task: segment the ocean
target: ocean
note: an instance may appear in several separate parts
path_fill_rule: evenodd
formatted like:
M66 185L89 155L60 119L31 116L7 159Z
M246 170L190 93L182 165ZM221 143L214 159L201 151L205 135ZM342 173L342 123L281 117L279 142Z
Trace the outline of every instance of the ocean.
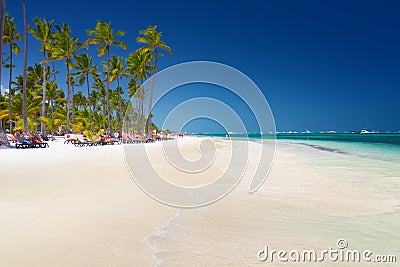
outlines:
M229 134L229 138L240 140L260 141L263 139L267 139L276 138L277 142L283 142L295 144L299 144L312 147L316 149L330 151L330 152L348 154L368 158L372 158L391 161L400 164L400 133L380 133L368 134L346 133L336 133L332 134L324 133L292 133L271 135L269 134L264 135L251 133L249 134ZM203 134L199 136L209 136L221 138L227 138L227 134Z
M374 133L368 134L346 133L335 133L331 134L325 133L289 133L285 134L279 133L275 135L267 134L262 134L251 133L247 134L229 134L229 137L233 139L248 139L252 140L263 139L270 139L275 137L278 140L301 140L324 141L349 142L359 143L376 144L384 144L400 146L400 133ZM222 137L226 137L226 134L197 134L197 136L205 136Z

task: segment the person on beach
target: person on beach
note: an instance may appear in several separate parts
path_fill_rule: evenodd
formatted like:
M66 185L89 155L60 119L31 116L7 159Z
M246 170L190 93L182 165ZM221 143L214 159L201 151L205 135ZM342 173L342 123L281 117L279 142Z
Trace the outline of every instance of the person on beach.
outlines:
M89 139L84 133L82 137L84 142L89 142Z
M31 142L35 144L39 143L43 143L43 138L42 140L41 134L35 134L31 136Z
M19 143L24 144L32 144L30 140L26 138L23 132L22 131L22 135L20 129L19 131L18 129L15 133L15 137L16 137Z
M39 133L39 137L43 140L41 141L49 141L49 139L46 134Z

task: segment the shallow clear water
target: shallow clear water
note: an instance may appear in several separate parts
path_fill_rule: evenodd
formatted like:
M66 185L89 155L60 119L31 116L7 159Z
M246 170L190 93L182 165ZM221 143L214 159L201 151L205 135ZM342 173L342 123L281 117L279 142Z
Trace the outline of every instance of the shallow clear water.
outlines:
M249 140L266 139L275 138L279 140L300 140L323 141L332 141L349 143L376 144L385 144L399 146L400 148L400 133L390 133L368 134L345 133L325 134L327 133L319 134L312 133L290 134L275 134L277 135L266 134L262 135L258 134L253 134L229 134L229 137L235 139L251 139ZM203 136L226 137L227 135L225 134L208 134Z

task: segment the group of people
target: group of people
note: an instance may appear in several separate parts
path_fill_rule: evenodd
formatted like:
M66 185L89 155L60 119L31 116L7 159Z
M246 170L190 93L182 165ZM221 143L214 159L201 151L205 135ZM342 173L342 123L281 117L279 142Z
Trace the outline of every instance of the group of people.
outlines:
M22 130L17 130L14 135L15 138L17 139L19 143L24 144L32 144L43 143L44 140L48 138L45 136L43 136L39 133L28 134Z

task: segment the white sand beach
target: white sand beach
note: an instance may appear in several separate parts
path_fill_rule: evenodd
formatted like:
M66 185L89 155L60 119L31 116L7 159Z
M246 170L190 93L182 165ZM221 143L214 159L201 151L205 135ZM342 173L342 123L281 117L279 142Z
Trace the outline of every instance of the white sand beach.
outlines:
M394 163L389 173L374 167L374 159L359 159L351 155L328 152L297 144L278 141L275 161L268 179L258 192L250 195L247 191L254 166L251 160L242 182L227 196L218 202L206 207L195 209L178 209L161 204L143 193L132 179L125 163L122 146L110 146L79 148L59 142L51 143L49 149L19 150L14 149L0 151L0 266L243 266L261 266L271 264L257 260L257 252L267 244L272 249L325 249L336 246L338 238L346 238L351 249L369 249L381 254L394 254L400 256L400 232L397 224L400 218L400 195L398 191L400 171ZM166 175L172 174L171 182L186 185L210 182L212 177L224 171L224 155L229 152L227 139L208 139L213 141L217 150L217 157L207 173L194 182L184 180L171 165L166 164L159 148L161 143L148 144L155 168ZM187 159L197 159L202 138L186 137L179 142L181 151ZM338 263L326 261L322 266L362 266L366 263ZM141 159L148 155L137 155L137 168L142 168ZM251 141L250 150L254 150L261 145ZM392 262L378 266L395 266ZM288 265L274 261L274 265ZM296 265L309 266L310 262Z

